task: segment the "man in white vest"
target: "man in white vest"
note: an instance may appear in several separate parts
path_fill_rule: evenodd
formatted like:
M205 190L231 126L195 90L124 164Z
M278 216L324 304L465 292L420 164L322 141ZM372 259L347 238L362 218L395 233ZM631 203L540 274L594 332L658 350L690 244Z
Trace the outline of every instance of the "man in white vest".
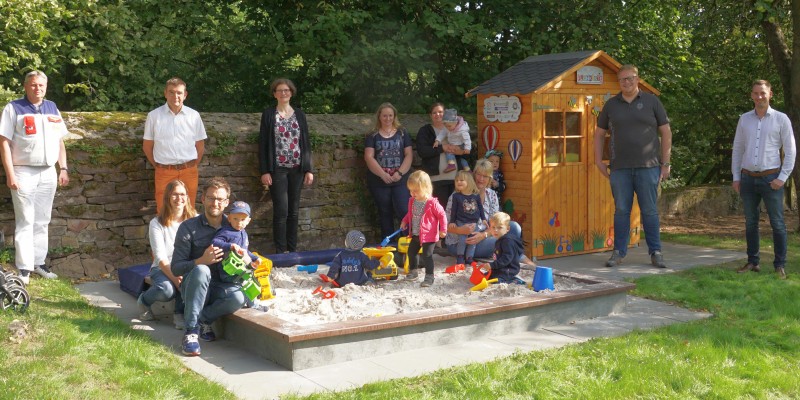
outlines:
M33 71L26 74L24 86L25 97L6 104L0 117L0 152L15 211L15 262L23 283L29 283L30 273L34 272L45 278L51 279L58 278L45 264L48 248L48 230L57 185L66 186L69 182L66 152L63 139L68 133L66 126L54 102L45 99L48 78L42 71ZM56 171L56 161L59 166Z

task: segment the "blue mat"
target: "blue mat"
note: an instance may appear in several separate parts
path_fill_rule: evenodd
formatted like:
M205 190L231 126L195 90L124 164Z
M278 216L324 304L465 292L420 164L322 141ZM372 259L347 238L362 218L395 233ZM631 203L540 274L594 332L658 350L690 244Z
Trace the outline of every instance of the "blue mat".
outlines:
M124 268L118 269L118 273L121 291L122 290L137 298L146 289L148 285L145 281L145 277L148 275L151 265L152 264L142 264Z

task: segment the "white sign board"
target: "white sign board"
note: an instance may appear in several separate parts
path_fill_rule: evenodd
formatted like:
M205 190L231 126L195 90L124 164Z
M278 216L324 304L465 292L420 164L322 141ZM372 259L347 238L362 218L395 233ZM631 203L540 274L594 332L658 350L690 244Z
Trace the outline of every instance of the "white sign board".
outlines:
M577 84L591 84L598 85L603 84L603 71L601 68L593 66L584 66L577 71Z
M518 97L514 96L500 95L502 96L493 96L489 97L484 100L484 117L488 120L492 122L496 121L503 122L517 121L521 112L521 104Z

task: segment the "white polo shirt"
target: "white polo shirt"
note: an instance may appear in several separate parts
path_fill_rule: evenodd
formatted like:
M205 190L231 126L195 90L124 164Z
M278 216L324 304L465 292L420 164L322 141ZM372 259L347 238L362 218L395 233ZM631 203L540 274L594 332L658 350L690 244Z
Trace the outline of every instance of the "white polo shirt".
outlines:
M197 141L206 139L207 137L204 125L198 112L184 105L178 113L174 115L166 103L164 105L148 113L144 133L144 139L154 141L153 155L156 163L167 165L181 164L198 158L195 145Z

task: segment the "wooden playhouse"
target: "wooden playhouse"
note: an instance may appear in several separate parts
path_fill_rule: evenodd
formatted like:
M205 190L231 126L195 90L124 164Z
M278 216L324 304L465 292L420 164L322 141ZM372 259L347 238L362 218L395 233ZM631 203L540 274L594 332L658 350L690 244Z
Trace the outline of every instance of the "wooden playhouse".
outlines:
M466 97L477 96L478 153L482 157L489 148L504 152L500 165L508 187L501 198L501 207L522 225L528 255L545 258L613 249L613 225L614 203L608 181L595 166L593 143L597 117L606 101L620 91L616 75L621 64L602 51L581 51L529 57L467 92ZM638 245L641 230L639 210L635 200L631 223L630 246ZM653 87L641 79L638 86L642 91L661 94ZM603 159L608 160L608 136Z

